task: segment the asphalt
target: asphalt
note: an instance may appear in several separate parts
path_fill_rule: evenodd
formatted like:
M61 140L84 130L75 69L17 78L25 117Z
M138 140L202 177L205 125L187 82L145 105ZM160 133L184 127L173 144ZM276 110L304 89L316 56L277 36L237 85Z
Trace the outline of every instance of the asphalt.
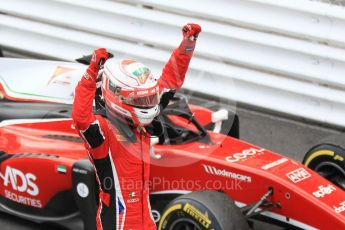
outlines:
M59 226L55 226L50 224L39 224L19 218L10 215L5 213L0 213L0 229L3 230L68 230L64 228Z
M324 143L330 143L340 145L345 145L345 134L342 130L338 129L324 127L303 121L299 121L292 119L284 118L260 112L257 112L246 109L237 109L237 114L239 114L240 122L240 138L249 142L273 151L287 156L299 161L301 161L308 150L313 146Z

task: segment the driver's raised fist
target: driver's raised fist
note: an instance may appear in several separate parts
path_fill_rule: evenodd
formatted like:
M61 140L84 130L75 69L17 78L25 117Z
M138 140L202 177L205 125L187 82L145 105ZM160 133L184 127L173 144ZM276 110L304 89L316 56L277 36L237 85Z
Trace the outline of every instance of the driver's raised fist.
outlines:
M182 30L183 34L183 36L186 40L187 39L194 41L197 40L198 36L201 31L201 26L197 24L193 23L188 23L188 24L184 26Z
M196 41L200 32L201 32L201 26L197 24L193 23L188 23L188 24L184 26L182 30L183 34L183 40L180 45L179 48L180 53L189 54L190 54L194 51L196 43Z
M104 63L109 57L109 55L106 49L104 48L101 48L94 50L90 63L88 69L92 71L93 72L88 74L96 75L100 69L101 64L105 64Z

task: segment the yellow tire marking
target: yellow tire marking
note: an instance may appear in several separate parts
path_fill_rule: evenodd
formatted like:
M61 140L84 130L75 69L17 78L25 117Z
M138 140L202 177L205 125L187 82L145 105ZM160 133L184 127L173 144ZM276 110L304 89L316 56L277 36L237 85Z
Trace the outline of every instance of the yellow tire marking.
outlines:
M172 212L179 209L182 209L182 204L176 204L174 205L167 210L163 215L160 222L159 227L158 229L161 230L162 228L163 223L166 217Z
M344 158L338 155L336 155L336 157L335 155L333 159L335 160L344 161Z
M311 154L308 158L305 164L305 166L308 166L312 160L318 157L323 155L334 156L334 151L328 150L320 150L318 151L317 151Z

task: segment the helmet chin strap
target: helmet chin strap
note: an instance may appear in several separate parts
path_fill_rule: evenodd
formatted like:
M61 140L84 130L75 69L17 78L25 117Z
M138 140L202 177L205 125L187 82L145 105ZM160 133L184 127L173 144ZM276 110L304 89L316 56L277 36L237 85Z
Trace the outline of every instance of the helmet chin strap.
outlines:
M141 127L145 127L151 124L151 123L154 118L151 120L151 121L146 123L146 122L144 123L140 122L140 119L139 122L138 128L140 125Z
M137 108L134 110L136 114L136 117L140 126L148 126L159 113L160 111L159 105L157 105L152 108L146 109Z

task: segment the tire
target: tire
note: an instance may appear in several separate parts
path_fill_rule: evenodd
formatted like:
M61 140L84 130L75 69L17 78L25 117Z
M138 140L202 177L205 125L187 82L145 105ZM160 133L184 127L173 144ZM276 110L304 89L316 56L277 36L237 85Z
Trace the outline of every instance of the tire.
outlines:
M330 144L322 144L314 147L307 152L304 158L302 163L309 168L315 171L325 178L344 190L345 190L345 150L341 147L336 145Z
M164 211L157 230L187 230L185 229L202 230L206 229L213 230L245 230L250 229L245 217L231 199L225 194L220 192L203 190L205 191L199 191L184 195L178 197L171 202L169 204Z

